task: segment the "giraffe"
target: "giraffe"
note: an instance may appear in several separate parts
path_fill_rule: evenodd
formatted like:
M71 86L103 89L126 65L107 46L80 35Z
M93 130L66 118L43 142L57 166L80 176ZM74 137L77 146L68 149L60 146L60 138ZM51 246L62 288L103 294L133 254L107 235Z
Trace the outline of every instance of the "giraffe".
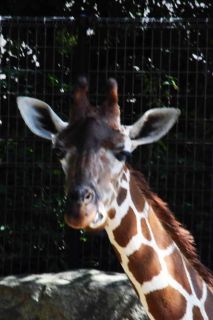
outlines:
M166 204L157 195L152 192L141 173L132 169L127 161L128 156L139 146L157 141L169 131L178 119L180 110L172 108L162 108L152 109L146 112L132 125L125 126L120 124L120 110L118 104L118 94L116 81L111 79L108 83L107 96L102 106L94 112L94 107L90 113L90 107L85 89L75 89L79 98L74 97L75 110L87 110L87 114L83 113L74 120L68 123L61 120L56 114L51 107L42 101L28 97L17 97L17 105L25 122L32 132L41 137L51 140L53 149L58 156L65 174L66 205L64 217L67 225L73 228L97 231L104 228L123 268L134 288L150 319L160 320L177 319L188 320L213 319L213 278L210 272L200 262L197 255L192 235L176 220Z

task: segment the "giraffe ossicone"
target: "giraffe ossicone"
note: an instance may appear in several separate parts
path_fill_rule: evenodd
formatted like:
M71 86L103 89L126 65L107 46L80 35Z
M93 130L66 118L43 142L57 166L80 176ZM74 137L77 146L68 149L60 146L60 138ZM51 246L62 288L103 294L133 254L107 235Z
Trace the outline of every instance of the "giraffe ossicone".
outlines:
M178 119L180 110L172 108L162 108L149 110L132 125L128 126L122 125L120 121L120 109L118 103L118 87L115 79L110 79L107 86L106 99L100 107L95 108L90 105L88 97L88 82L81 78L74 90L73 107L70 114L71 120L67 122L62 121L48 104L36 99L27 97L18 97L17 102L21 114L25 122L32 132L41 137L51 140L53 148L58 156L65 174L66 199L65 220L68 225L74 228L83 228L87 230L94 230L105 229L123 268L133 285L150 318L159 320L178 319L190 320L195 319L213 319L213 295L212 291L213 279L211 273L200 263L195 249L193 237L174 217L164 202L151 192L142 175L126 164L128 156L139 146L157 141L169 131Z

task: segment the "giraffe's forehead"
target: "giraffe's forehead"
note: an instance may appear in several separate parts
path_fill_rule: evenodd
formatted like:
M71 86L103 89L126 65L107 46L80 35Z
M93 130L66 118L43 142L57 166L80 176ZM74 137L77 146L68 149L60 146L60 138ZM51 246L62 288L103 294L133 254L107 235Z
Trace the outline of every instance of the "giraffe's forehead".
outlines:
M104 122L99 119L94 118L86 118L81 120L77 122L72 125L70 125L61 132L58 136L55 143L61 145L65 146L67 148L74 146L76 147L78 151L82 152L86 150L96 150L103 147L110 149L116 148L120 146L124 145L124 136L117 130L111 128Z

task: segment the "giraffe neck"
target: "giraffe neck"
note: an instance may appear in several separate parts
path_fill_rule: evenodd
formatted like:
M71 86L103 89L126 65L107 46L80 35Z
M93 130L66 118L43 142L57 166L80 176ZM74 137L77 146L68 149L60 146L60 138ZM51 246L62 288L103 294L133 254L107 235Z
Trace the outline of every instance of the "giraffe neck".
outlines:
M166 231L157 217L151 205L143 195L130 171L126 170L123 175L120 182L120 187L117 199L113 202L109 211L109 219L106 229L110 240L119 258L122 267L132 283L150 319L184 319L188 320L195 319L212 319L213 309L212 293L198 273L190 264L181 252L177 245ZM210 298L212 303L208 302Z

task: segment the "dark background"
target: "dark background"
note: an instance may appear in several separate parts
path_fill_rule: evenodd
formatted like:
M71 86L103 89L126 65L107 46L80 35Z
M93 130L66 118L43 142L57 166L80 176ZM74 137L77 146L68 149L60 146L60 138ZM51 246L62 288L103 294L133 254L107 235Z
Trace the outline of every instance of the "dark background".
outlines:
M15 100L18 95L28 95L47 101L65 121L68 116L73 85L78 74L84 73L89 77L91 102L99 104L103 99L106 79L111 76L115 77L119 84L120 102L123 122L129 124L136 120L141 113L152 107L171 106L180 108L182 113L179 123L164 140L150 146L145 146L136 151L131 164L143 172L155 192L168 202L175 215L194 235L202 261L211 268L213 259L212 251L213 165L212 131L213 53L212 21L206 17L211 17L212 3L197 6L202 2L181 2L180 6L168 0L166 6L150 0L143 5L126 1L100 2L83 3L74 1L72 6L59 1L36 3L9 1L0 7L0 14L8 15L31 16L33 18L2 18L0 24L0 117L1 121L0 130L0 267L1 274L56 271L82 267L92 267L108 270L121 270L104 232L96 235L88 235L81 231L70 230L63 224L63 174L52 151L49 143L34 136L26 127L18 112ZM63 15L68 18L43 18L42 15L50 16ZM157 18L140 19L144 16Z

